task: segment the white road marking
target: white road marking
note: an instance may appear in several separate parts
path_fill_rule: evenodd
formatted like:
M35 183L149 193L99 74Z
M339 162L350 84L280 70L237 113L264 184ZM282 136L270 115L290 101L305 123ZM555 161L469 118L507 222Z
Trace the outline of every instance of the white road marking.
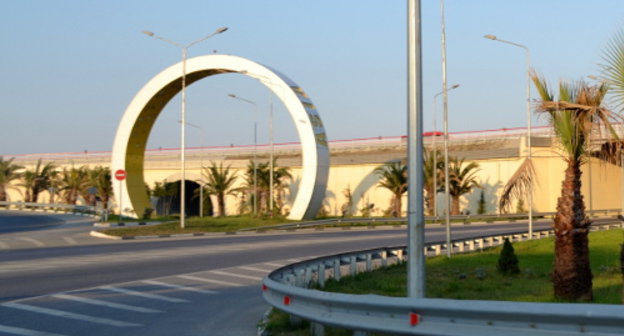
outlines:
M12 302L8 302L1 305L5 307L29 311L43 314L72 319L96 323L109 325L119 327L132 327L143 326L139 324L121 321L79 314L64 311L53 309L38 307Z
M116 303L95 299L91 299L72 295L64 294L56 294L51 296L59 299L75 301L83 303L95 305L104 306L111 308L140 312L145 313L158 313L163 311L153 309Z
M267 262L263 264L268 265L274 267L281 267L285 265L286 264L280 264L268 262Z
M36 330L27 329L15 327L8 326L4 325L0 325L0 332L2 332L11 334L15 335L32 336L64 336L64 335L52 333L36 331Z
M74 238L68 237L62 237L67 243L71 245L75 245L77 244L76 240L72 239Z
M228 287L238 286L242 286L244 285L238 283L221 281L208 278L205 278L187 275L180 275L177 277L189 280L198 281L220 285Z
M263 273L266 274L273 270L271 269L263 269L255 267L247 266L239 266L238 268L251 271Z
M293 258L286 260L290 262L296 262L294 263L299 262L302 260L300 259Z
M17 239L29 242L39 247L43 247L46 245L41 242L32 238L24 237L18 237Z
M143 283L159 286L165 287L182 290L196 292L204 294L214 294L218 293L218 292L210 290L204 290L192 287L173 284L163 282L154 280L144 280Z
M212 273L225 276L241 278L253 280L257 281L261 281L262 279L262 277L251 276L233 273L222 271L213 270L208 272Z
M152 299L171 302L176 303L188 302L188 300L173 298L161 295L155 294L146 293L142 292L123 288L108 286L101 286L100 289L112 291L124 294L131 295L139 296Z
M9 249L9 245L5 243L0 241L0 249Z

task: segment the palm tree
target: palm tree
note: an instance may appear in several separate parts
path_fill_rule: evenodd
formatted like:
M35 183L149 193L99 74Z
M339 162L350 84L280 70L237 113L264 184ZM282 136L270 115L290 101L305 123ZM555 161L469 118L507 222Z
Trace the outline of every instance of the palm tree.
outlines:
M589 156L588 140L592 131L597 128L600 132L602 126L609 130L611 136L617 137L612 127L613 113L601 105L608 90L606 83L591 86L582 81L574 83L560 82L558 100L551 92L544 79L532 72L532 80L541 98L535 110L545 113L559 141L564 159L567 163L560 195L557 202L557 213L554 219L555 243L555 258L552 276L555 296L569 300L592 300L592 273L590 267L588 245L588 233L591 223L585 214L585 207L581 190L581 166Z
M293 179L288 167L277 167L277 158L274 158L273 165L273 187L274 195L272 195L276 207L275 211L280 213L284 205L285 194L288 187L288 180ZM270 201L270 177L271 175L269 162L261 162L256 165L257 182L259 211L263 213L268 212ZM253 163L249 163L245 175L245 185L239 190L245 190L250 194L249 201L253 202L254 195L253 190L254 183L253 176Z
M21 165L13 164L14 157L8 160L4 160L2 156L0 156L0 201L7 201L7 189L17 189L16 186L12 185L12 182L17 180L21 178L21 174L19 172L20 169L24 169Z
M435 214L436 200L437 193L442 185L443 178L442 169L444 163L443 160L443 156L437 151L435 156L432 151L424 151L424 158L423 172L424 178L424 190L426 194L425 201L425 207L428 214L433 215ZM435 191L434 189L434 180L436 185Z
M92 169L88 169L88 174L89 186L96 188L96 195L102 203L102 209L108 209L108 203L113 194L111 174L111 171L109 167L97 166Z
M25 202L37 202L38 200L39 193L49 188L51 181L57 173L55 170L56 167L51 161L42 166L42 162L39 158L34 170L25 170L22 176L22 181L19 185L26 189L25 196Z
M219 210L219 216L225 216L225 196L234 194L236 191L232 189L232 187L237 178L236 171L230 171L230 165L224 168L221 162L218 167L214 162L211 162L211 167L203 167L203 176L206 180L206 189L208 193L216 196Z
M402 212L402 196L407 190L407 165L405 165L400 162L390 162L375 169L375 173L380 177L380 181L378 182L378 186L388 189L392 193L391 206L391 214L395 217L401 216Z
M79 196L83 194L83 190L87 188L87 173L84 167L77 168L73 167L70 169L63 168L61 179L60 189L62 192L65 203L70 204L76 204Z
M460 197L465 194L470 193L474 187L481 187L477 180L476 174L479 170L479 165L474 162L464 165L464 159L451 158L449 162L449 193L451 197L451 214L456 215L460 214Z

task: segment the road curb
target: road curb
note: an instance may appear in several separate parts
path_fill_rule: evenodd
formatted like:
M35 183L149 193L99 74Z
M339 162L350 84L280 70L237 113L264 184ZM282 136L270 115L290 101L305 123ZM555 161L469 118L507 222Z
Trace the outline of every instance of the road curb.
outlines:
M102 238L114 240L120 240L123 238L116 236L108 235L98 231L93 230L91 231L90 232L90 236L92 236L98 238Z

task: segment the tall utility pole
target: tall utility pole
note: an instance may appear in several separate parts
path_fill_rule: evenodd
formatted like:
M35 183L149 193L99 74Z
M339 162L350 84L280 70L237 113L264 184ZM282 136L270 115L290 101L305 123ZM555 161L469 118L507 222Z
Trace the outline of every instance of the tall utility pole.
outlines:
M425 245L423 195L424 178L423 173L423 140L422 133L423 129L422 116L422 68L421 9L420 0L408 0L408 25L407 29L408 69L408 153L408 297L417 298L425 298L425 258L424 249Z
M192 46L205 40L213 36L224 32L229 29L226 27L221 27L212 33L188 44L184 45L157 35L150 31L143 30L144 34L175 46L181 48L182 52L181 99L181 131L180 140L181 144L180 155L180 171L181 177L180 200L180 226L183 230L185 227L185 208L186 204L185 199L186 198L185 193L186 191L185 186L186 178L185 173L186 169L185 156L185 137L186 115L186 63L188 56L188 49Z
M444 0L440 0L441 30L441 42L442 64L442 84L444 119L444 164L445 186L445 209L446 245L447 257L451 256L453 247L451 241L450 205L449 164L449 148L448 109L448 95L446 69L446 41L445 28L444 5Z
M532 163L532 155L531 132L532 125L531 112L531 108L530 87L531 83L530 72L531 57L529 48L527 46L517 43L500 39L494 35L489 34L484 36L485 38L521 48L525 50L525 59L527 71L526 88L526 107L527 129L527 160ZM533 239L533 206L532 185L527 189L528 209L528 223L529 239Z

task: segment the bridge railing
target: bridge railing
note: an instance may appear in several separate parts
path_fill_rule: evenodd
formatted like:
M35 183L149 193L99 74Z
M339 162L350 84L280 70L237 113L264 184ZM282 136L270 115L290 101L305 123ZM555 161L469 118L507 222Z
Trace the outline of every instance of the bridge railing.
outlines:
M560 335L624 335L624 312L619 305L541 303L435 299L421 299L372 295L357 295L327 292L311 289L311 285L323 288L326 280L332 278L339 280L345 274L355 275L360 272L370 271L377 267L405 261L407 255L405 246L380 248L322 257L285 266L274 271L264 278L262 287L265 300L274 307L292 315L291 321L296 322L304 319L311 322L311 328L314 335L324 335L324 326L333 326L356 331L358 335L365 335L369 332L426 335ZM515 241L528 239L528 234L518 232L508 234L458 240L454 240L450 248L457 252L472 251L502 244L505 238ZM425 251L427 255L437 255L448 247L442 242L427 244ZM614 221L614 223L595 226L593 230L624 228L624 224ZM535 231L533 239L547 237L553 234L552 230Z
M17 202L0 201L0 209L9 210L32 211L36 211L56 213L69 213L79 215L92 216L102 218L106 217L109 213L105 210L97 207L84 205L75 205L52 203Z

